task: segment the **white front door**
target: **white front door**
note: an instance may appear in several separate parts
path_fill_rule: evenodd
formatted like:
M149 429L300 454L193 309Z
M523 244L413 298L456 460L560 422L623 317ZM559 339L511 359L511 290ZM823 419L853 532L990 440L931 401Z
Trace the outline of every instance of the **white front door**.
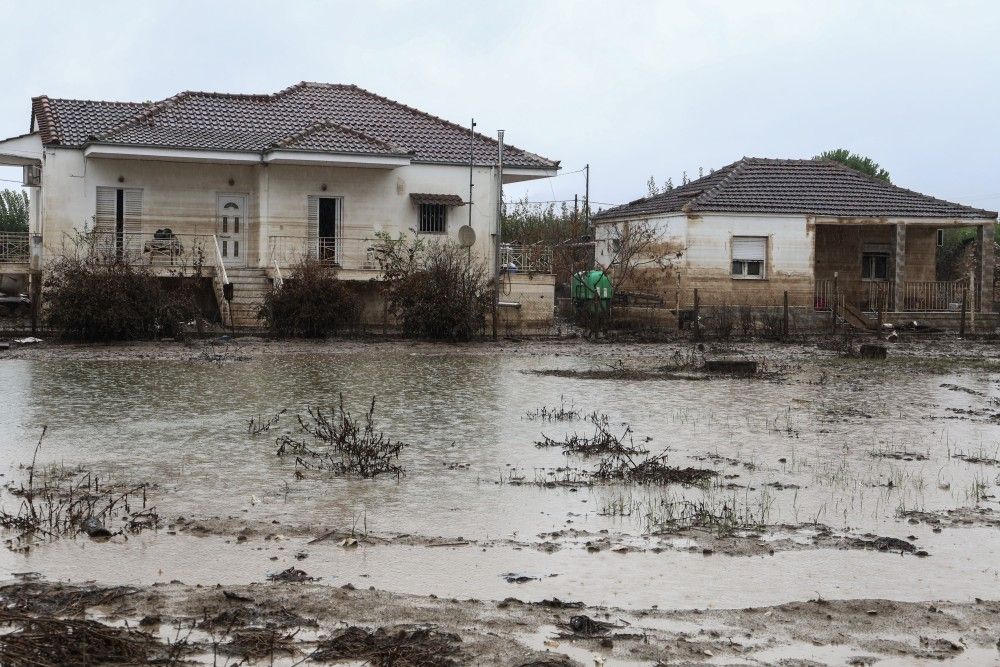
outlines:
M217 200L217 225L216 232L222 257L226 266L240 267L245 265L246 241L247 234L246 197L242 195L218 195Z

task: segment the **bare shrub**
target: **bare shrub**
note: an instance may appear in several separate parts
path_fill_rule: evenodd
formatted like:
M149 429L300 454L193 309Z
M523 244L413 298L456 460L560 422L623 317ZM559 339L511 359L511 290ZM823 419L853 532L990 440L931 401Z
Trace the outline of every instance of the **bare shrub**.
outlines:
M297 440L287 435L279 436L276 441L278 456L294 455L296 466L307 469L316 469L330 471L339 474L356 474L368 479L383 474L394 474L399 478L406 470L397 462L405 443L392 440L376 427L374 417L376 400L373 395L369 409L362 419L355 419L345 408L341 393L338 406L327 412L320 408L308 407L306 416L297 415L300 435L311 436L307 439Z
M360 297L353 288L337 277L336 270L313 259L306 259L296 266L289 278L274 286L266 294L257 316L277 335L283 337L321 337L340 330L356 328L360 322L362 309Z
M734 328L736 319L734 309L730 306L719 306L712 308L707 319L707 327L712 334L717 338L721 340L728 339L731 335Z
M17 511L0 510L0 527L15 531L15 536L6 541L7 547L13 550L27 550L36 537L54 539L64 536L72 537L82 532L94 537L110 537L114 535L138 532L158 526L159 520L155 507L147 507L147 487L145 483L133 484L102 481L95 475L84 470L70 470L54 467L38 470L37 455L47 430L44 426L29 466L25 466L28 472L27 484L8 482L3 488L11 496L19 500Z
M781 340L784 336L783 313L781 308L766 308L759 311L759 317L761 328L761 333L764 338L768 340Z
M374 251L383 274L383 288L389 312L397 318L403 333L407 336L456 341L470 340L483 332L493 292L488 286L486 267L480 259L472 257L468 250L449 243L426 244L418 237L409 242L402 238L392 239L387 235L380 235Z
M739 307L739 314L741 330L744 337L749 337L753 335L755 328L752 306L744 305Z
M161 281L146 268L115 258L105 261L94 255L67 255L58 259L47 273L44 285L45 318L47 325L66 338L94 342L102 341L151 339L161 335L178 335L182 330L181 323L200 318L192 279L182 279L178 289L165 289Z

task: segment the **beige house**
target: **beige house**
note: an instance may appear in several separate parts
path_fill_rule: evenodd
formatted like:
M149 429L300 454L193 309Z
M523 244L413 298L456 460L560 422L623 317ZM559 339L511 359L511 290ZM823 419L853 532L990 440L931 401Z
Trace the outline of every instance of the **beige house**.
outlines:
M615 270L616 244L631 224L653 227L663 248L679 254L661 274L656 286L668 303L689 304L697 287L702 302L759 305L780 303L786 290L797 305L827 311L834 297L861 310L905 315L954 311L964 289L972 289L973 307L986 314L993 311L993 242L997 213L941 200L881 181L832 161L744 158L685 185L595 214L598 263ZM974 273L959 281L938 281L935 262L945 229L973 228L979 241Z
M283 279L300 259L313 257L338 268L342 279L367 280L378 275L370 249L377 233L409 233L461 242L492 264L500 189L497 140L354 86L303 82L269 95L184 92L155 103L92 101L34 97L29 132L0 142L0 164L22 165L31 197L30 235L0 239L0 274L39 272L55 257L71 249L83 232L112 258L149 265L166 277L199 272L212 278L225 316L222 283L232 283L235 295L229 315L238 325L252 323L253 300L269 280ZM503 184L555 175L559 163L511 146L503 147Z

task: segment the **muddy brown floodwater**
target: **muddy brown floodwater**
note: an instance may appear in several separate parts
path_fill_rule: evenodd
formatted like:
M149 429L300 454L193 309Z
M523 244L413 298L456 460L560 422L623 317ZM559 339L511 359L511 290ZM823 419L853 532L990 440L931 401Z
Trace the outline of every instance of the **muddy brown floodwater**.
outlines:
M66 475L76 469L122 484L147 483L160 528L101 541L85 538L11 540L0 553L0 569L14 582L0 592L5 608L30 593L43 600L59 581L133 588L112 602L96 596L55 616L80 615L116 626L160 615L143 655L174 660L295 663L303 659L372 661L406 643L410 659L387 664L654 664L660 662L869 664L948 659L972 665L1000 660L1000 556L1000 347L945 338L902 340L883 362L844 358L828 344L709 344L706 354L755 359L761 371L753 377L708 376L697 370L703 355L688 345L585 345L575 341L444 346L390 342L285 343L251 340L232 346L165 344L104 347L49 345L15 350L0 359L2 480L21 485L43 426L48 426L35 469ZM377 395L375 419L389 437L408 443L398 460L406 474L365 479L297 466L292 456L275 456L277 437L299 437L296 416L311 406L333 407L342 392L347 409L360 415ZM560 447L551 443L592 438L603 414L608 432L628 445L629 466L649 456L697 484L638 484L600 474L602 448ZM267 599L306 619L281 628L263 616ZM231 607L246 610L225 629L197 624ZM273 583L267 577L291 568L303 570L307 583ZM270 430L248 433L250 417L268 418L286 409ZM20 499L4 489L0 505L16 513ZM573 615L612 624L590 633ZM19 617L0 620L15 630L27 621Z

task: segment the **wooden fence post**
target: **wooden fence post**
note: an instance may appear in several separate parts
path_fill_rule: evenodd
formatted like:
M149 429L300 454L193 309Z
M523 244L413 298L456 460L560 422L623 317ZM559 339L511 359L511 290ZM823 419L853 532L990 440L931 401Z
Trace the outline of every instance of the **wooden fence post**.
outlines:
M783 336L786 340L789 335L789 294L787 290L785 290L783 296Z
M831 311L831 330L836 333L836 317L837 305L839 297L838 292L838 272L834 272L832 287L832 294L830 307Z
M965 334L965 327L967 304L968 282L963 283L962 292L961 306L960 321L959 336L964 338Z
M694 340L700 340L700 301L698 288L695 288L693 295L693 312Z

